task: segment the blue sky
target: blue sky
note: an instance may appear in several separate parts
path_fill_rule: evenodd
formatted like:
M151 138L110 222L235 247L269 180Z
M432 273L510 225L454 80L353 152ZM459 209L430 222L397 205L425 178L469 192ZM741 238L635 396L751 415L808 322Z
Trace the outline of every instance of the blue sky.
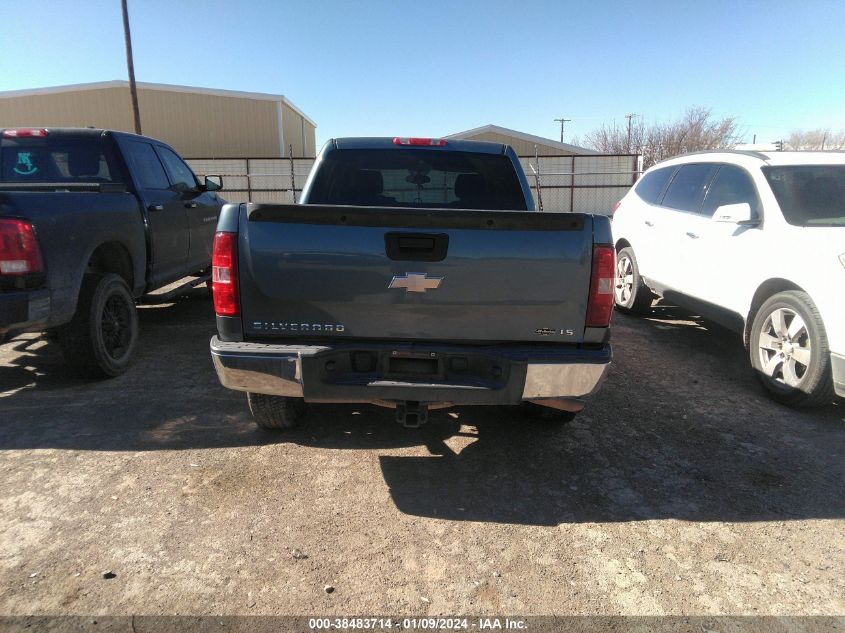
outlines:
M564 2L436 1L377 0L371 1L129 0L137 79L143 81L284 94L318 123L318 143L336 135L443 135L491 123L555 139L560 131L553 118L568 117L565 141L632 112L650 121L671 121L693 105L710 107L716 115L738 116L747 141L769 142L799 128L845 129L845 46L840 29L845 22L845 2L785 1ZM119 0L0 0L0 91L127 78Z

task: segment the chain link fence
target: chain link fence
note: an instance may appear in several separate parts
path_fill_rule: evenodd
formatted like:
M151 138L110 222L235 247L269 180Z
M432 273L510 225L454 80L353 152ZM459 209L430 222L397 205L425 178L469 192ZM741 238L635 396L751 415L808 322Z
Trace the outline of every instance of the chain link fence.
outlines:
M536 207L546 212L578 212L608 214L639 176L641 162L639 155L561 155L557 156L521 156L520 161L530 184ZM311 158L187 158L187 162L200 177L209 174L222 175L224 183L223 197L231 202L260 202L293 203L298 201L303 187L315 159Z

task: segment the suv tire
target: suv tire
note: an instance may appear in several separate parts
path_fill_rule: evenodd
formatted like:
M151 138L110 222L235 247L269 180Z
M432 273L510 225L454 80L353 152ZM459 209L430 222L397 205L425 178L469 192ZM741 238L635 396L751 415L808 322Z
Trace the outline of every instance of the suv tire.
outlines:
M650 289L646 286L639 273L636 257L631 247L624 247L617 254L616 274L614 296L616 308L623 313L636 314L646 314L650 309L654 296Z
M802 291L786 291L774 295L762 304L756 313L751 327L749 347L750 360L759 381L775 400L794 407L808 407L821 406L831 402L834 394L827 337L819 311L808 294Z

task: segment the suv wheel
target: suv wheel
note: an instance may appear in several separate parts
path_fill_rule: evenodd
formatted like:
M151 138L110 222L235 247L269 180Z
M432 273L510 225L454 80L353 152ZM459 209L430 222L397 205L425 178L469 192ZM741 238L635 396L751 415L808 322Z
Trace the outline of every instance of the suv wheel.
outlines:
M273 430L284 429L291 429L300 425L304 421L306 410L305 401L301 398L296 398L277 396L248 392L247 397L249 408L255 422L260 428Z
M641 314L649 311L653 298L652 292L645 284L640 276L635 256L632 247L624 247L617 254L616 278L614 292L616 308L624 313Z
M90 377L100 378L117 376L125 372L129 365L138 337L138 320L133 298L124 279L116 274L87 274L84 278L75 313L71 321L56 330L58 343L67 362L81 373Z
M825 330L819 311L808 295L801 291L786 291L774 295L764 303L757 312L752 325L749 349L751 362L761 383L775 399L790 406L803 407L821 406L833 400L833 385L830 363L830 354Z

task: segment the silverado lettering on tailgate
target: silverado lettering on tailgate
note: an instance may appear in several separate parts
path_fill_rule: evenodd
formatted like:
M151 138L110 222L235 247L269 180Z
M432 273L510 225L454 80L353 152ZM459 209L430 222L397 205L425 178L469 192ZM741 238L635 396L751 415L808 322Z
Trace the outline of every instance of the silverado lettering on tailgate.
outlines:
M280 331L292 333L303 333L320 332L343 333L346 327L342 324L332 324L297 322L267 321L253 321L252 325L254 330L271 331Z

